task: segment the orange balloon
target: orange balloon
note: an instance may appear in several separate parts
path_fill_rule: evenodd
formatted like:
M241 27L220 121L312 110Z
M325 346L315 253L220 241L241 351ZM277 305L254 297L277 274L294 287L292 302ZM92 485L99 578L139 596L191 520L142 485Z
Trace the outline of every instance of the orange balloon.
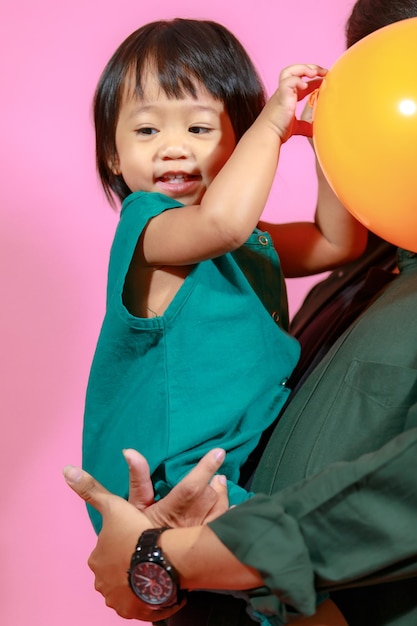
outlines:
M320 88L313 110L313 140L318 160L331 187L348 210L369 229L384 239L400 247L417 252L417 18L410 18L382 28L361 40L346 51L331 67Z

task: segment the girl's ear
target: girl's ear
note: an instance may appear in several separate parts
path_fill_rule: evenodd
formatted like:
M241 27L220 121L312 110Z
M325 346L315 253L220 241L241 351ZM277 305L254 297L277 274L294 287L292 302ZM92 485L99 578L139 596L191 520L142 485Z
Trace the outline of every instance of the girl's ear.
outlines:
M108 166L111 170L114 175L117 176L121 174L119 159L117 154L115 154L108 162Z

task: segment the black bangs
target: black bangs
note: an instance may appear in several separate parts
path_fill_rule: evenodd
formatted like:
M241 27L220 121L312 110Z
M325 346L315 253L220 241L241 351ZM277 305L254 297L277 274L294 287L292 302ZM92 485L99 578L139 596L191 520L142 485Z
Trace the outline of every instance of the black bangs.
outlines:
M223 26L215 22L177 18L170 21L163 21L150 24L133 34L137 46L134 51L136 71L136 91L139 96L143 96L142 79L145 71L149 68L156 70L160 86L168 97L179 98L186 94L196 97L196 81L203 85L214 98L223 102L231 120L237 140L243 135L263 108L266 99L264 86L251 60L239 40ZM141 31L141 37L136 36Z
M143 86L147 71L155 72L161 88L168 97L178 99L188 94L195 98L197 94L197 86L202 85L217 100L222 101L230 119L237 142L252 124L264 106L266 99L265 89L251 60L240 42L230 31L220 24L211 21L178 18L148 23L129 35L112 56L102 74L96 89L94 100L94 116L96 135L96 164L106 196L114 206L113 195L122 201L130 193L123 179L112 171L111 164L116 154L115 135L119 112L125 89L131 89L143 98Z
M189 20L178 18L169 22L159 22L150 32L145 55L138 48L136 59L136 88L138 95L143 95L142 86L142 77L147 68L151 68L157 73L160 86L168 97L181 98L185 93L196 97L195 82L202 83L214 98L225 101L237 94L241 95L243 84L247 84L249 89L254 85L254 68L247 60L247 55L236 38L214 22ZM255 90L257 94L264 89L260 81L256 80Z

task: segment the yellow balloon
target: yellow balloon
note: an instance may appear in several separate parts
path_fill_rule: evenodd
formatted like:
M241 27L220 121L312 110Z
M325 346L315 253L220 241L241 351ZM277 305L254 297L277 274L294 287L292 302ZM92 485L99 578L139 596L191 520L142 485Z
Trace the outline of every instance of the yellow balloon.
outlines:
M313 140L318 160L329 183L341 201L352 214L370 230L395 245L417 252L417 18L410 18L382 28L361 40L346 51L331 67L319 90L313 113Z

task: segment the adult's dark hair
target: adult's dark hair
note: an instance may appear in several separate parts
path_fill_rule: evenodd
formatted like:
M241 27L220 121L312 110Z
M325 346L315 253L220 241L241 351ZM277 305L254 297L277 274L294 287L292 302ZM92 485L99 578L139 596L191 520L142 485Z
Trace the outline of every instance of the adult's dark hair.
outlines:
M358 0L353 7L352 12L346 24L345 35L347 49L364 37L381 28L395 22L413 17L417 17L417 0Z
M96 89L94 100L94 116L96 136L96 165L104 190L109 201L114 206L114 194L122 201L131 193L122 176L113 173L111 165L116 154L115 134L122 97L127 77L136 76L136 94L142 95L142 76L149 64L158 71L160 86L169 98L180 98L185 94L196 96L196 82L201 82L213 97L224 103L238 141L260 113L266 101L265 89L253 64L243 47L234 35L223 26L212 21L176 18L172 20L156 21L143 26L131 34L118 48L104 69Z

